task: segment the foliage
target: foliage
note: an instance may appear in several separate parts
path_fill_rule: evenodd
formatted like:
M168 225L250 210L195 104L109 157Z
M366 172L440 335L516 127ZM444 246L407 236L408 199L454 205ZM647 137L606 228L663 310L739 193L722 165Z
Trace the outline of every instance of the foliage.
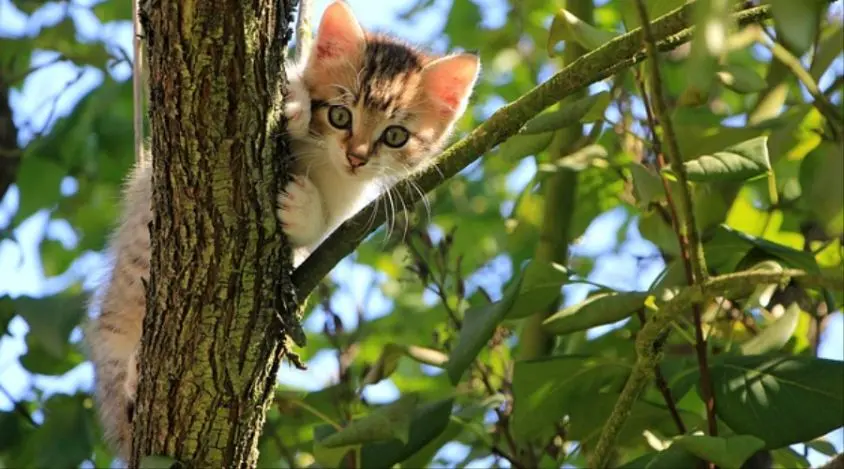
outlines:
M841 362L816 357L822 330L844 302L844 287L821 278L841 279L844 237L842 23L825 1L770 0L772 20L739 29L729 15L737 1L698 0L692 19L704 33L658 57L662 90L656 90L650 62L634 65L528 120L519 132L429 195L429 204L404 213L369 239L314 293L305 317L309 344L300 352L312 364L327 353L337 358L333 381L308 393L280 385L261 440L261 466L392 467L507 465L514 467L589 466L608 437L614 442L608 464L623 467L686 467L705 459L722 467L738 467L759 451L769 451L779 467L810 467L804 456L788 445L804 443L828 456L836 451L823 437L843 425L844 409ZM47 229L38 242L44 276L72 278L64 290L42 297L0 296L0 324L5 335L13 318L27 323L26 352L17 361L32 376L60 377L82 365L84 358L75 330L84 316L83 277L74 267L84 253L101 250L116 216L120 185L132 162L131 84L109 73L123 61L120 52L100 41L83 41L68 16L30 37L1 39L0 86L22 87L35 50L55 51L55 61L104 72L102 82L53 124L18 139L22 161L14 184L19 198L8 219L0 216L0 243L13 247L21 225L41 215L72 230L74 243L61 242ZM460 131L469 131L487 120L491 109L524 95L562 66L566 49L576 44L588 51L641 24L633 0L596 1L591 19L573 14L580 1L516 0L491 2L453 1L439 38L448 47L478 50L485 70ZM112 454L103 445L88 386L73 394L46 394L36 380L25 397L0 414L0 464L10 467L108 465ZM678 235L691 214L700 237L708 276L766 271L766 283L731 283L710 298L687 286L687 242ZM572 214L568 227L549 226L547 186L561 170L575 174L570 201L552 210ZM536 254L544 229L559 230L570 245L565 266ZM525 358L520 353L530 338L520 334L535 317L554 345L549 355ZM128 2L104 1L90 10L103 22L129 19ZM686 3L679 0L647 0L648 15L652 20ZM408 6L401 25L436 10L435 1L419 0ZM675 138L688 188L668 160L670 139ZM373 390L393 386L399 394L387 404ZM38 2L13 1L26 14L47 7ZM507 15L504 21L491 20L484 9L493 4ZM657 92L665 101L667 116L653 116ZM168 467L167 457L150 457L149 467ZM576 133L576 142L560 142L561 131ZM692 214L679 202L688 189ZM76 190L64 190L70 177Z

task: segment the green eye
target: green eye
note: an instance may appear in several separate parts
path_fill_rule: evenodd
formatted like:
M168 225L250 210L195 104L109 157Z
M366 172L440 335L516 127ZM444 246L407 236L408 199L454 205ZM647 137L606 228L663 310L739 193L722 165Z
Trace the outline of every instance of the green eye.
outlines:
M399 148L405 145L409 138L409 131L403 127L394 125L389 127L383 132L382 137L385 144L394 148Z
M331 125L339 129L350 129L352 122L352 115L349 109L340 105L332 105L328 111L328 118Z

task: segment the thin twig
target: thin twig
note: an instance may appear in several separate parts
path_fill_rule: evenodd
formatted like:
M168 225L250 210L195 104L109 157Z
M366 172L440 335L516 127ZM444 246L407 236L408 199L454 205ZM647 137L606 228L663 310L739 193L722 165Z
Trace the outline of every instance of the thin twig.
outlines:
M677 193L679 197L685 223L678 232L682 257L684 262L688 284L693 285L705 281L707 274L703 250L695 219L693 203L688 180L671 118L663 97L663 88L656 40L652 33L647 11L643 0L637 0L636 5L644 32L645 42L649 55L652 85L652 100L654 115L662 126L665 146L672 171L677 178L679 187ZM708 354L706 341L703 335L701 312L699 304L692 307L695 328L697 361L700 371L700 382L706 410L708 433L712 436L717 436L717 423L715 415L715 403L708 363Z
M680 434L686 434L686 427L677 408L670 389L661 371L660 365L656 364L653 370L656 386L663 397L665 401L672 418L676 425ZM644 311L641 309L636 313L643 327L647 321Z
M39 427L39 425L34 419L29 411L15 399L11 394L5 387L0 384L0 390L9 400L12 404L14 409L29 422L34 427Z

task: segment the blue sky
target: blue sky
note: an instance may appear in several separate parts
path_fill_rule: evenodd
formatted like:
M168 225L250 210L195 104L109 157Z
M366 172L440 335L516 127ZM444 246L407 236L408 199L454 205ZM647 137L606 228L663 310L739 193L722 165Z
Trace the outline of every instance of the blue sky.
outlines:
M38 296L59 291L72 282L82 280L88 288L93 285L91 273L102 267L101 256L93 252L81 257L67 273L57 278L43 278L40 265L38 243L45 229L62 242L73 244L74 236L59 222L49 221L46 213L38 213L17 228L15 234L20 243L0 242L0 294ZM664 266L659 262L637 267L635 256L645 256L654 253L653 245L641 239L634 227L629 229L628 238L619 249L615 249L615 234L625 215L618 210L601 215L573 249L578 253L598 256L591 280L621 289L646 289ZM82 96L102 82L102 72L87 69L77 82L62 92L68 82L76 77L78 69L72 65L58 64L43 69L30 76L21 91L13 93L12 102L16 124L29 123L21 132L22 145L32 137L34 130L48 126L49 106L43 105L54 96L60 95L54 118L67 113ZM435 0L433 8L415 17L412 24L397 19L397 14L407 8L409 0L348 0L365 28L392 32L406 39L442 51L445 43L433 39L442 28L452 0ZM87 362L61 377L34 377L21 368L16 358L27 350L23 340L28 327L22 319L15 319L10 326L13 337L0 340L0 383L16 399L22 399L33 384L48 392L71 392L77 388L91 389L91 369ZM356 265L347 259L331 274L341 285L341 292L333 302L334 309L342 315L347 328L355 325L355 309L365 300L363 292L377 274L368 268ZM55 23L64 8L48 4L29 18L14 9L9 0L0 0L0 36L34 35L42 25ZM131 53L131 25L127 23L102 25L86 8L72 8L70 12L76 22L81 38L103 38ZM309 371L301 373L282 366L280 382L306 389L320 389L335 377L336 363L332 353L326 352L317 355L311 362ZM844 322L839 312L831 321L820 347L821 356L844 360ZM491 27L506 21L506 11L498 0L484 0L484 22ZM536 169L531 161L524 161L509 179L509 187L516 191L529 181ZM366 396L373 401L392 400L397 394L395 387L387 380L366 389ZM389 300L377 292L365 307L368 319L385 314L391 309ZM0 203L0 228L7 224L17 205L17 191L11 190ZM583 286L566 287L568 303L580 301L589 291ZM494 291L500 290L500 282L476 275L469 283L483 285ZM318 313L311 316L306 326L313 333L320 331L324 318ZM316 23L329 0L313 0L312 22ZM129 66L120 66L111 71L117 79L127 79L130 73ZM512 268L504 258L492 261L497 271L509 272ZM52 56L46 53L35 56L33 65L51 60ZM839 450L844 446L842 432L838 432L833 439ZM0 408L8 409L12 403L0 393ZM64 182L63 190L73 192L73 181ZM86 6L91 0L73 2Z

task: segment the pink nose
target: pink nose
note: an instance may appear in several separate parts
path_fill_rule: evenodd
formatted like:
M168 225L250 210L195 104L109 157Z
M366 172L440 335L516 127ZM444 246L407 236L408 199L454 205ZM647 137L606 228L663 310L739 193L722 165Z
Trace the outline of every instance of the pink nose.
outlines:
M366 158L362 156L351 153L347 153L347 158L352 168L358 168L365 165L367 162Z

